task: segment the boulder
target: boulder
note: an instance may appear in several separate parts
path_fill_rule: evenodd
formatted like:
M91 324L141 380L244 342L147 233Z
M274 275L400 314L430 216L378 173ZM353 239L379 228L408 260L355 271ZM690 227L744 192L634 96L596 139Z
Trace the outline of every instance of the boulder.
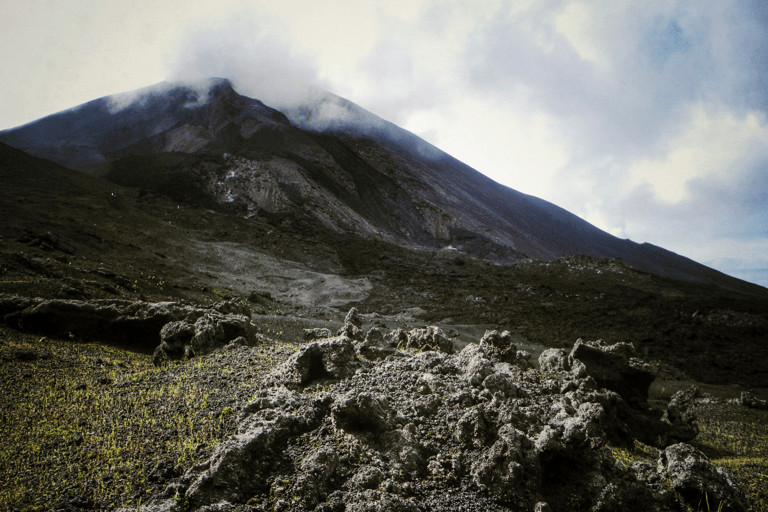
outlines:
M517 359L517 348L512 342L511 333L508 331L499 332L495 330L490 330L485 332L484 336L480 340L479 344L484 347L486 357L495 362L506 362L511 364L515 364Z
M768 401L757 398L752 393L748 392L742 392L739 401L741 405L759 410L768 410Z
M578 339L568 357L573 372L575 361L581 362L587 374L593 378L599 386L616 392L625 400L634 406L643 407L647 402L649 388L655 377L654 373L648 365L635 358L635 349L630 343L618 343L610 346L600 340L593 342L584 342Z
M266 378L266 383L279 384L292 389L306 386L317 380L328 379L342 379L351 377L360 366L360 362L356 355L351 340L343 335L322 341L313 342L303 347L292 355Z
M745 497L738 489L733 480L732 476L724 469L715 467L702 452L691 446L683 443L679 443L668 447L660 454L658 462L658 471L665 475L676 492L684 499L687 504L695 509L720 510L724 512L743 512L747 510Z
M568 351L565 349L559 349L551 348L543 351L538 358L539 368L545 375L561 373L570 371L571 367L568 358Z
M480 387L485 379L490 375L496 371L494 365L485 355L485 348L479 344L469 343L461 350L457 356L457 362L459 367L465 375L467 380L475 387Z
M406 355L386 342L384 334L379 328L373 327L366 334L364 341L355 343L355 350L359 356L363 357L369 360L376 360L383 359L391 355Z
M440 351L449 354L454 353L454 347L452 342L439 327L433 326L429 326L425 328L419 328L413 329L407 333L407 340L405 348L410 349L414 349L424 351Z
M667 421L672 427L669 432L665 434L676 441L681 441L685 442L694 439L699 432L699 428L695 423L696 418L693 409L695 399L701 397L701 393L697 386L693 386L687 390L680 390L673 395L667 407L666 416Z
M309 342L319 339L323 339L332 337L333 335L332 331L327 328L313 328L311 329L304 329L303 333L304 341Z
M160 333L161 341L160 348L169 358L192 357L196 354L204 354L226 345L233 340L243 338L248 344L254 340L255 330L248 317L236 314L225 314L212 310L205 312L193 321L196 313L192 313L184 320L170 322L163 327Z
M362 329L362 319L359 314L357 308L353 307L347 312L344 323L353 325L359 329Z
M344 336L352 340L361 340L363 336L362 325L362 321L356 308L352 307L346 316L344 324L337 332L337 336Z

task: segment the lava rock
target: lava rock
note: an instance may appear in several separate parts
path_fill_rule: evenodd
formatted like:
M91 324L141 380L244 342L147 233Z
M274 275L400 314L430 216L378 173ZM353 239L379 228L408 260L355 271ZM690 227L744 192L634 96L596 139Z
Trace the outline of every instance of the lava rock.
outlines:
M713 510L722 510L728 512L741 512L746 511L745 498L734 483L732 476L724 469L714 467L704 454L692 446L682 443L667 447L665 451L661 453L658 462L658 471L666 475L672 486L689 505L695 508L706 506Z
M327 328L315 328L311 329L304 329L303 333L304 341L310 342L319 339L323 339L332 337L333 333Z
M381 431L388 430L394 427L394 413L385 398L368 393L359 393L351 392L335 400L331 410L334 423L336 427L346 431Z
M741 405L759 410L768 410L768 401L759 399L749 392L742 392L739 401Z
M596 381L599 386L612 390L620 394L627 402L641 406L647 402L648 396L648 390L655 377L649 366L634 357L635 353L634 347L627 343L619 343L612 345L608 345L599 340L595 342L585 342L577 340L569 356L572 368L576 360L584 365L588 374Z
M315 381L325 379L342 379L350 377L361 366L350 339L342 336L319 342L310 343L291 355L289 359L267 377L267 382L278 383L291 388L306 386Z
M385 339L384 333L378 328L374 327L367 332L364 341L355 343L355 350L358 355L370 360L380 360L392 355L396 355L405 356L405 354L391 346Z
M433 326L427 326L429 327L413 329L407 333L407 339L406 348L427 351L440 351L449 354L454 353L454 347L452 342L439 327Z

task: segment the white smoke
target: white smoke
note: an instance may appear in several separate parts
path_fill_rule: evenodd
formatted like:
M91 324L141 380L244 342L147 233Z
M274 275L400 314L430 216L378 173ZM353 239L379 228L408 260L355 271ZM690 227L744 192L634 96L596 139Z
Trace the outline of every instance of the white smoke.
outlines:
M228 23L226 27L202 30L190 35L170 66L169 81L197 81L212 77L228 78L238 93L257 99L269 106L281 110L295 106L307 100L311 87L323 86L316 67L306 55L296 54L280 36L275 34L262 23L245 17Z
M209 100L209 96L212 86L219 82L219 78L210 77L206 79L200 80L165 81L146 87L131 91L123 92L106 97L107 105L111 113L116 113L131 106L140 106L146 104L150 98L164 94L170 90L182 87L189 90L192 94L191 99L183 106L187 108L192 108L203 105Z

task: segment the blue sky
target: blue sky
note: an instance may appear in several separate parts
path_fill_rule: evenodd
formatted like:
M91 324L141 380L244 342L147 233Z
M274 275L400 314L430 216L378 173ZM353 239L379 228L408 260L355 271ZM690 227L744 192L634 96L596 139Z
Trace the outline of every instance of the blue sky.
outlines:
M134 89L168 79L227 76L239 91L278 108L300 101L309 86L318 86L345 97L380 116L410 130L502 184L556 203L618 237L659 245L740 278L768 286L768 1L719 1L529 0L503 1L427 0L351 1L137 0L129 4L91 0L64 2L8 0L0 6L3 74L0 78L0 129L12 127L101 96Z

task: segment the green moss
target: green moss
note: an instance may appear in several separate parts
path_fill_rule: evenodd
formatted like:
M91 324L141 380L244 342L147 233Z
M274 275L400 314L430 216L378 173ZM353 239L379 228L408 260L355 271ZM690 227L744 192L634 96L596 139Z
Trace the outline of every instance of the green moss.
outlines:
M630 450L625 448L615 447L611 447L609 448L614 458L624 466L629 467L636 462L648 462L655 464L658 458L659 450L651 446L646 445L636 440L634 440L634 449Z
M234 431L236 416L232 407L225 407L219 415L213 404L231 401L231 392L211 386L201 375L231 376L236 370L217 363L215 355L166 368L155 368L149 355L96 344L81 344L25 335L0 327L0 360L6 359L0 367L0 389L3 399L0 417L0 510L16 509L30 511L67 507L70 502L90 502L97 509L136 505L139 499L146 499L163 488L164 484L149 481L148 475L159 461L183 469L202 461L219 442ZM13 354L21 350L36 354L34 358L14 359Z
M713 464L727 469L743 488L754 511L768 511L768 411L760 411L736 405L721 405L716 407L702 407L697 416L700 429L700 435L691 443L707 455Z

